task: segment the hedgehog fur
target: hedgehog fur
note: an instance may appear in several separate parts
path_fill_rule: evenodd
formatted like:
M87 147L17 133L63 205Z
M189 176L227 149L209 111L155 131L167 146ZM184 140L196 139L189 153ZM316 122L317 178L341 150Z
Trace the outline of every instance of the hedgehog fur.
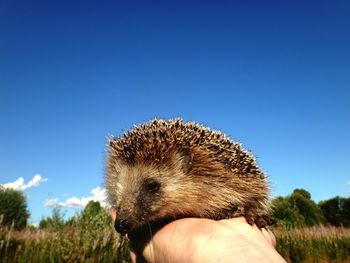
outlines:
M257 164L255 158L238 143L230 139L218 131L213 131L206 127L194 122L184 122L180 119L164 120L153 119L148 123L136 126L121 137L113 137L108 140L106 179L107 194L110 204L116 208L121 231L127 233L147 224L169 218L173 220L184 217L197 217L215 219L221 219L240 216L245 216L249 223L264 227L269 217L268 199L269 195L269 185L266 177Z

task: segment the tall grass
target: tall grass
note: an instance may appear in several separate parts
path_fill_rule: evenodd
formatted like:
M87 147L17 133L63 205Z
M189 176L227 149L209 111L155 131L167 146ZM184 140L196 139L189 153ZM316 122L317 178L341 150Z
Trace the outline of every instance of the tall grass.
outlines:
M66 227L60 231L40 230L27 230L17 231L12 228L4 227L0 227L0 262L51 262L130 262L128 247L122 239L109 228L103 230L92 234L87 231L83 231L72 227Z
M318 227L312 227L288 230L275 229L274 232L277 239L277 249L282 256L289 262L315 262L319 263L328 262L350 262L350 228L316 226Z
M59 230L37 230L37 229L17 231L12 228L0 226L0 262L86 262L131 262L127 244L121 239L117 235L112 227L107 227L101 231L91 230L87 229L83 230L73 226L66 226ZM282 256L289 262L350 262L350 229L342 228L318 226L320 227L314 227L290 230L274 229L274 232L277 238L277 249Z

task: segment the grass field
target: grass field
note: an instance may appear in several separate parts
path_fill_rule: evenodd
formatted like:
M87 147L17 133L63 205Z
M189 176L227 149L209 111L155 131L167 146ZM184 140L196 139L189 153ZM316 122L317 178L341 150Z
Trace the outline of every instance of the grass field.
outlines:
M325 262L350 262L350 229L348 228L316 226L318 227L313 227L297 229L287 231L283 230L275 229L274 232L277 238L277 249L282 256L289 262L316 262L320 263Z
M92 233L88 231L82 231L77 228L66 227L59 231L39 230L26 230L18 231L3 227L0 230L0 262L75 262L130 262L127 244L111 229L107 228L103 231Z
M118 236L113 229L109 227L101 231L92 232L87 230L82 231L75 227L67 226L58 231L30 229L19 231L6 227L0 227L0 262L130 262L127 244L122 240ZM278 241L277 248L283 257L289 262L350 262L350 229L318 226L320 227L297 229L287 231L279 229L274 229Z

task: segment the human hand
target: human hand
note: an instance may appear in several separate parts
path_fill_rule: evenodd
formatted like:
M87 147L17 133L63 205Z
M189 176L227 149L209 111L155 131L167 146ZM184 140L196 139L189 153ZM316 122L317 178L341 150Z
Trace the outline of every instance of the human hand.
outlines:
M177 263L188 262L192 263L201 262L257 262L261 263L266 262L285 262L275 249L276 240L273 234L268 230L249 225L243 217L238 218L228 219L217 221L201 218L187 218L176 220L164 226L154 233L151 239L143 248L141 252L130 251L133 262L141 262L141 258L149 262L157 263L160 262ZM117 217L115 208L111 208L110 213L114 222ZM143 253L141 257L139 253Z

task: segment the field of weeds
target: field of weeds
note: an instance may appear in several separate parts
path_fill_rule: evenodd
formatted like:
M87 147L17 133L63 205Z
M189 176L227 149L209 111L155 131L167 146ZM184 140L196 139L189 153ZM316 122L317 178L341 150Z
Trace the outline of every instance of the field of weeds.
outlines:
M316 262L320 263L325 262L350 262L350 228L332 227L316 226L306 228L294 229L289 231L278 229L274 229L274 232L277 238L277 249L282 256L289 262Z
M102 231L96 231L92 233L88 231L82 231L75 227L67 226L58 231L30 229L19 231L6 227L0 227L0 262L130 262L127 244L121 240L111 227L106 228ZM277 239L277 249L282 256L289 262L350 262L350 229L345 228L327 227L320 226L314 227L290 230L273 229Z
M123 240L119 239L118 235L108 227L103 231L93 233L83 232L77 228L67 227L59 231L43 230L27 230L17 231L13 229L5 227L0 227L0 262L62 262L130 262L129 254L127 246Z

